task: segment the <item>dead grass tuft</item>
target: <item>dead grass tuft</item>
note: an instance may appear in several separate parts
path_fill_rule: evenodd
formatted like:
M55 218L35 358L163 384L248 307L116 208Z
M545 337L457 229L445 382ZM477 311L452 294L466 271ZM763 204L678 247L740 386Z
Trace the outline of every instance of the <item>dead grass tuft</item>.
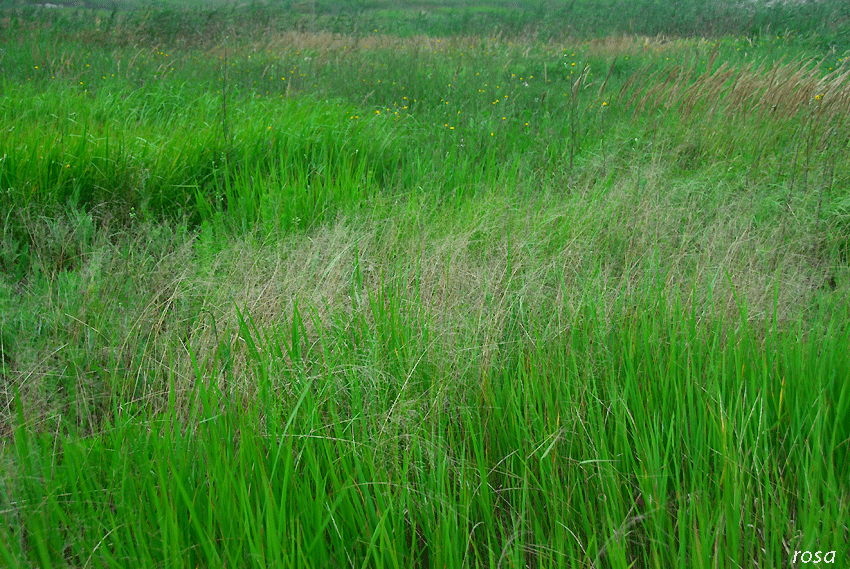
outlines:
M625 35L613 35L592 39L586 47L590 55L604 57L610 57L633 56L651 54L658 54L674 52L681 52L683 48L688 48L692 46L698 46L707 44L709 40L697 39L671 38L663 34L652 37L648 36L623 34Z
M690 67L675 65L657 72L645 82L652 86L641 94L635 90L629 100L637 112L643 112L652 107L662 107L687 119L696 115L703 121L706 115L713 116L715 112L722 112L728 120L744 121L762 118L784 122L790 118L813 112L821 120L830 121L846 116L850 109L850 66L844 66L824 76L821 70L809 62L775 63L768 67L749 64L736 69L725 63L716 69L710 69L697 76Z

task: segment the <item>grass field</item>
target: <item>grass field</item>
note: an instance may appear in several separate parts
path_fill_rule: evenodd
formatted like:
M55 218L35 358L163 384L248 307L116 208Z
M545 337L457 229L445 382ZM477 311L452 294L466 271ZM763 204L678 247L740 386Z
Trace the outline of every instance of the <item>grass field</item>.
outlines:
M3 1L0 15L0 565L12 567L551 567L584 568L799 567L819 554L839 567L850 562L850 61L850 11L844 2L738 3L624 1L425 3L405 9L379 0L207 6L162 2L151 8L124 2L57 8Z

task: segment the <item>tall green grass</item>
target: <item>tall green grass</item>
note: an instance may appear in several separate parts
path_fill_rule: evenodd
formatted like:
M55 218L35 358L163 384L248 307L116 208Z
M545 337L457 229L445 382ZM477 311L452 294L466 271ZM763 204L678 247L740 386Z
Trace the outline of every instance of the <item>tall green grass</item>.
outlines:
M230 211L251 229L260 209L261 193L267 218L288 227L298 216L308 225L338 203L347 204L365 199L374 183L392 184L395 152L388 142L405 138L404 131L382 121L348 121L351 111L340 105L317 100L269 102L242 98L230 102L239 109L225 138L221 95L202 93L180 85L171 87L157 86L154 90L109 92L92 101L83 93L62 93L55 89L12 88L3 110L11 134L3 144L2 180L15 191L6 195L7 207L24 208L32 204L56 206L70 202L88 210L97 204L109 204L113 214L124 219L134 211L144 217L177 219L186 214L194 224L212 217L214 211ZM255 186L255 194L233 195L234 186ZM249 112L251 121L235 120Z
M847 469L848 405L846 333L834 330L814 347L792 333L769 333L762 339L746 327L729 334L681 307L646 306L622 319L605 333L594 302L577 314L560 337L541 337L536 319L522 316L516 324L531 331L525 345L502 346L498 362L458 387L431 365L427 338L392 296L370 297L374 325L352 321L352 332L322 332L319 345L306 348L301 311L281 327L263 328L242 312L238 330L249 364L239 380L257 387L252 397L239 401L212 380L228 363L197 361L187 423L177 419L175 392L182 380L170 377L166 413L157 416L112 399L100 433L81 438L64 426L57 434L31 435L20 404L4 497L3 558L11 566L306 566L483 566L514 565L555 566L785 566L793 550L835 550L846 556ZM383 377L369 379L347 352L360 349L356 337L370 345Z
M848 93L842 3L757 6L742 20L732 6L677 3L675 14L652 3L629 4L641 18L610 29L608 14L624 5L574 3L555 16L547 6L459 5L401 14L378 2L125 12L16 10L3 23L0 164L0 449L0 561L14 567L168 566L469 567L776 567L792 565L795 551L833 551L848 560L850 400L848 344Z
M360 47L357 38L289 32L259 40L226 41L212 48L93 48L88 43L75 50L44 47L52 41L37 35L30 50L12 61L3 112L8 128L0 177L7 188L16 188L7 205L61 204L72 198L83 207L109 202L118 218L144 210L145 217L161 218L168 212L188 215L193 225L210 218L214 207L226 209L227 188L251 180L257 194L276 194L261 188L286 185L336 196L315 196L276 217L310 220L330 203L356 202L380 189L424 187L441 195L475 194L485 172L507 184L541 186L554 180L568 186L575 177L576 160L602 160L604 177L621 163L673 156L685 170L705 159L724 161L729 172L778 180L802 171L840 177L841 134L844 130L846 58L832 54L807 64L798 60L805 47L773 38L766 47L744 39L669 42L628 37L576 46L514 43L493 38L400 39L376 36ZM240 226L259 217L258 196L241 216ZM361 187L349 200L330 186ZM764 167L784 163L788 154L796 155L791 168ZM343 177L327 175L332 169L347 172ZM421 151L425 138L435 142Z

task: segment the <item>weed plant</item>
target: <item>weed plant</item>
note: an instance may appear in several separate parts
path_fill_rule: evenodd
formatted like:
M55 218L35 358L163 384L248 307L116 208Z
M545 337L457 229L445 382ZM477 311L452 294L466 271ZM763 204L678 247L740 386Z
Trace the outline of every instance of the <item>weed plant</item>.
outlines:
M650 2L630 2L635 18L618 28L607 24L623 4L574 2L555 14L549 7L465 4L408 12L383 4L319 3L137 11L16 8L4 12L0 48L0 228L0 561L10 567L302 567L790 567L796 551L835 551L838 564L850 560L850 383L848 277L850 234L847 13L841 2L729 6L681 1L672 13Z

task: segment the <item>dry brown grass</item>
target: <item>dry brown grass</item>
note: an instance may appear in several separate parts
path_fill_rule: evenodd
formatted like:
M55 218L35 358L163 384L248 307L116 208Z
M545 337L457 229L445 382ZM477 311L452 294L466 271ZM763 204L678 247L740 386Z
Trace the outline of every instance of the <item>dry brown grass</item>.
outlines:
M268 334L276 328L287 342L296 305L303 319L302 362L292 361L286 354L281 364L315 376L325 360L333 367L324 371L326 379L354 373L392 382L380 353L370 353L367 344L355 370L334 365L334 353L353 348L364 329L377 331L375 306L393 302L404 311L417 364L436 368L455 387L481 377L522 346L504 344L506 327L513 327L528 344L568 338L576 315L589 303L597 306L604 326L621 321L626 307L646 308L647 279L659 279L664 290L656 292L672 306L678 290L685 312L693 308L705 323L717 317L734 323L738 318L737 298L748 302L752 323L771 325L775 276L779 276L778 320L794 320L821 277L799 252L789 251L775 271L770 268L777 231L751 227L731 203L727 212L705 226L692 204L672 204L665 195L662 173L655 173L650 191L639 196L625 183L608 196L608 205L597 203L590 193L565 209L552 203L538 210L506 204L488 212L483 206L462 223L422 225L411 219L339 219L310 233L263 245L239 240L207 260L191 240L158 254L136 240L129 249L104 243L86 261L80 282L44 308L63 345L46 344L17 363L11 383L18 386L47 426L62 413L62 402L40 400L41 385L69 375L89 407L107 405L97 384L105 371L125 405L133 401L154 408L165 404L172 383L177 406L187 412L197 393L193 354L206 380L247 400L254 397L258 388L250 366L248 343L238 324L240 309ZM600 228L581 218L581 212L601 207L610 221ZM272 386L284 396L295 388L277 379ZM8 392L2 420L8 428L11 408ZM549 246L554 234L567 245ZM361 285L353 285L359 267ZM81 368L74 361L90 362Z
M259 40L231 48L231 54L266 52L281 54L292 51L305 52L319 56L343 56L347 53L355 53L360 51L381 50L401 51L407 53L439 53L456 50L462 50L485 43L498 41L494 39L483 39L477 36L465 36L461 35L446 37L419 35L403 37L385 34L373 33L359 35L292 30L268 34ZM210 54L214 56L224 55L225 45L220 45L211 49Z
M648 36L623 34L591 39L586 47L589 54L594 56L613 57L647 55L659 55L665 53L674 53L681 52L683 48L698 48L707 46L710 40L702 39L694 39L674 38L661 34L652 37Z
M710 119L717 112L722 112L727 120L744 121L757 118L782 121L808 113L820 120L832 120L845 117L850 111L850 67L844 66L824 76L823 72L810 62L788 62L769 65L748 65L733 67L726 63L697 75L691 68L675 64L654 74L644 82L652 86L646 90L638 89L631 93L628 105L634 105L635 112L643 112L652 107L663 107L688 119L697 113L702 121L707 113ZM622 94L633 85L628 84Z
M186 411L196 394L193 354L204 379L249 400L258 388L251 371L248 341L238 323L241 310L267 335L278 329L285 344L290 339L296 304L303 319L301 338L302 361L293 361L286 352L279 365L303 370L309 378L330 362L322 377L345 379L347 373L365 374L377 381L394 381L380 347L368 346L382 324L374 310L380 305L402 311L416 365L435 368L456 387L485 375L508 355L539 341L567 341L576 317L585 306L596 305L602 327L616 325L629 310L643 310L662 299L673 309L678 294L681 311L694 310L702 322L718 319L739 326L738 300L750 305L750 322L757 327L773 326L773 294L777 294L777 322L795 321L813 296L825 270L810 263L803 234L786 234L777 266L778 227L754 226L747 212L750 198L729 192L722 209L708 221L704 218L703 187L669 189L668 172L656 166L636 171L606 193L604 200L589 187L566 202L554 195L537 204L496 197L474 205L466 217L436 217L408 211L381 218L342 218L309 232L261 244L249 240L233 241L218 253L206 253L195 240L161 235L99 240L83 260L79 280L57 285L56 300L44 304L45 316L63 345L46 344L18 360L11 382L32 395L45 392L38 385L68 376L93 405L104 405L97 383L106 371L122 401L164 406L172 382L178 406ZM30 401L46 420L61 413L60 401ZM344 367L334 355L355 348L362 351L352 371L350 357ZM273 387L284 395L295 387L281 383L279 373ZM11 405L7 398L3 419L7 426ZM36 303L44 292L31 290L30 297ZM672 200L676 196L691 195L685 202Z
M673 53L687 47L708 45L708 40L702 39L697 40L672 38L662 35L653 37L634 35L616 35L593 39L588 42L579 40L542 42L533 34L518 37L506 38L498 34L486 37L477 35L431 36L421 34L404 37L381 33L345 34L317 31L305 31L292 30L266 34L263 38L236 48L235 53L252 53L261 52L284 53L291 51L302 51L317 55L338 57L342 54L373 50L389 50L407 53L432 53L461 52L474 47L485 51L504 50L527 56L532 48L559 54L569 50L583 49L591 56L613 57L652 54ZM224 46L216 46L210 51L213 56L223 55Z

